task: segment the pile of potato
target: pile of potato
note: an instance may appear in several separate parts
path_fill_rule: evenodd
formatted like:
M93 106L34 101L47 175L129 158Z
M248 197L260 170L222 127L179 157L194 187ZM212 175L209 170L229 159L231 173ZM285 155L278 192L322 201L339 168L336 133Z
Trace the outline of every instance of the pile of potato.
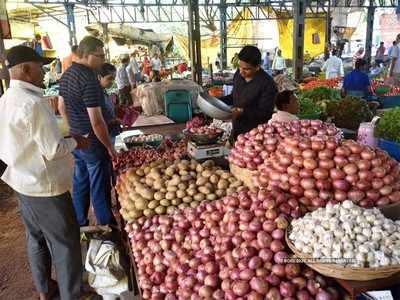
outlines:
M210 160L203 163L199 163L194 160L176 160L175 162L161 161L156 161L138 168L132 168L120 175L116 187L121 205L120 213L126 221L131 221L142 216L150 217L156 214L172 213L176 208L195 207L203 200L215 200L236 192L239 187L242 186L242 182L237 180L232 174L215 166L214 162Z

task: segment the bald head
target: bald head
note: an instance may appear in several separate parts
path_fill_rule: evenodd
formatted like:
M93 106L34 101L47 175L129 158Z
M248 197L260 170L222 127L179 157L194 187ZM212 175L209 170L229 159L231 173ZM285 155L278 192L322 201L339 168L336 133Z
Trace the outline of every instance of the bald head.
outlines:
M27 62L16 65L9 69L10 75L10 79L24 81L32 84L38 87L42 88L44 87L43 80L44 76L42 68L42 63L34 62Z

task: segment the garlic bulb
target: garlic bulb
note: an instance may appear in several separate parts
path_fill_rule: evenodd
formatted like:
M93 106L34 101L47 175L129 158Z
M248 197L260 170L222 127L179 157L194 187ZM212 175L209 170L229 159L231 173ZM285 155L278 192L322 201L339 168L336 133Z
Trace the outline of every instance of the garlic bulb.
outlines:
M357 206L351 201L347 200L337 205L327 204L326 208L320 208L312 212L307 214L302 218L294 220L291 222L292 231L289 235L289 239L293 242L295 247L303 253L310 255L314 258L327 259L334 258L336 263L358 267L378 267L397 264L400 264L400 221L394 221L385 218L381 212L376 208L370 209L365 209Z

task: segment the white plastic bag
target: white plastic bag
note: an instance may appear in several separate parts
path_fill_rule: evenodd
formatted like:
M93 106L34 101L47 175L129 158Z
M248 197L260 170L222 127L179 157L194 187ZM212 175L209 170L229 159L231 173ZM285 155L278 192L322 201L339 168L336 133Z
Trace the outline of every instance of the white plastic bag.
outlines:
M89 273L88 277L89 285L96 290L98 294L103 296L104 299L117 299L121 293L128 290L128 279L123 268L120 263L120 254L115 244L109 241L105 241L93 239L90 242L88 252L86 257L85 266L86 271Z

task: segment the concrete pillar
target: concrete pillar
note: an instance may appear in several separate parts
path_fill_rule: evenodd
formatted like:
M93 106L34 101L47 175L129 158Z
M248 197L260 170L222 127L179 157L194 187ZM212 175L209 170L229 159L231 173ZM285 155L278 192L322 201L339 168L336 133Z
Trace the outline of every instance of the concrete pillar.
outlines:
M365 51L365 55L364 57L368 64L368 66L371 62L372 50L372 42L374 22L375 7L371 6L370 5L367 9L367 29L366 38Z
M226 10L226 0L220 0L220 8L219 6L220 12L220 47L221 61L221 65L222 69L226 69L227 67L227 31Z
M188 0L189 22L189 29L191 33L190 44L191 44L190 49L190 53L192 65L192 80L196 82L201 85L202 83L202 75L201 52L201 47L200 28L199 5L198 0Z

